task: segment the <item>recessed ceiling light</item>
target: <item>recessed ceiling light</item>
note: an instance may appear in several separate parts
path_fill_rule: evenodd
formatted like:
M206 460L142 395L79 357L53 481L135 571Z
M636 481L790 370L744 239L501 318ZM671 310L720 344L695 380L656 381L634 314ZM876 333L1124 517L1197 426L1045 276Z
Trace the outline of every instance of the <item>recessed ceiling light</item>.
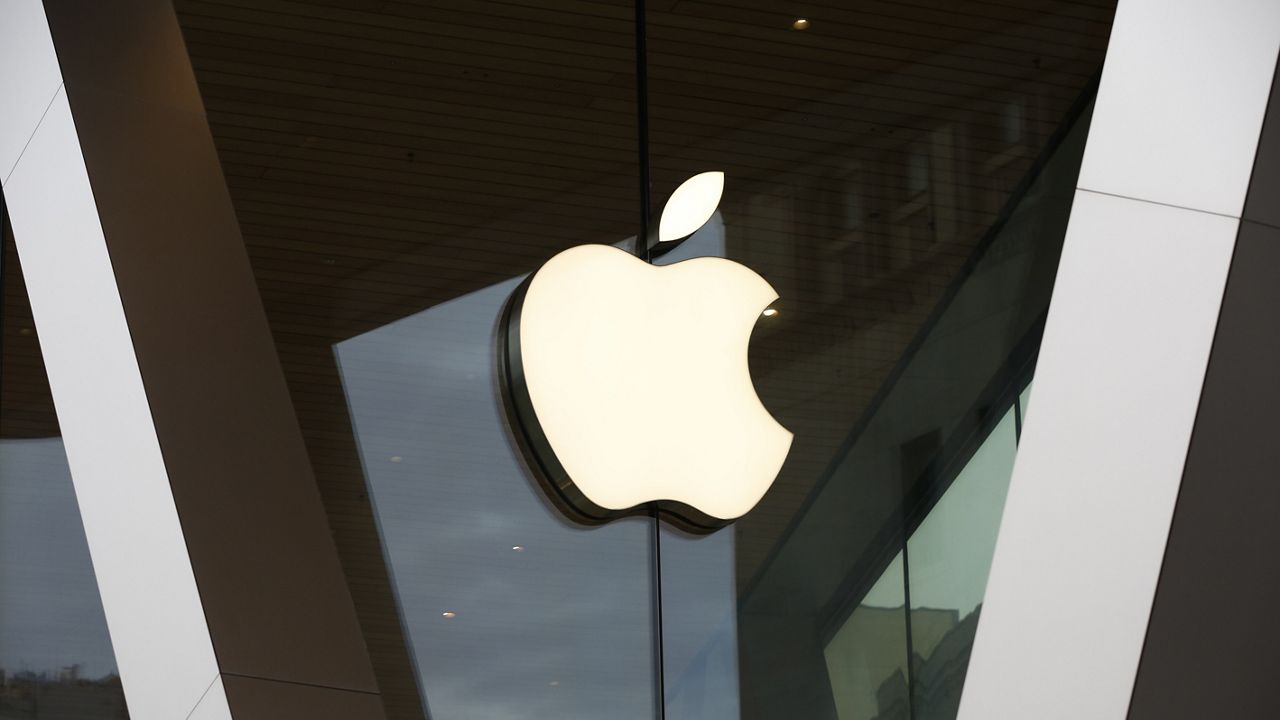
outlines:
M442 612L442 617L449 619L456 617L456 613L452 611L446 611Z
M792 25L793 29L798 30L807 30L810 26L810 21L805 18L798 18L793 21Z
M763 311L762 315L765 317L773 317L778 315L779 311L775 308L768 308Z
M524 551L524 547L519 545L514 545L511 549L516 552L522 552Z

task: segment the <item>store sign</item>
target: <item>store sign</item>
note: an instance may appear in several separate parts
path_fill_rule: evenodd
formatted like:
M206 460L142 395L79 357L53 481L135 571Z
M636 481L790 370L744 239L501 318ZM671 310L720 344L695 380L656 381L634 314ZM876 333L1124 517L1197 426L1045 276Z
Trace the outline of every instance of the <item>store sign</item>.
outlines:
M748 366L748 340L757 321L778 295L766 280L743 265L721 258L701 257L663 266L651 265L611 245L582 245L559 253L534 273L514 294L504 320L502 361L506 377L508 407L525 451L556 503L585 521L602 522L658 505L691 530L712 530L748 512L774 482L794 437L769 414L755 392ZM715 213L723 187L723 173L705 173L689 179L672 195L659 222L658 242L671 244L692 234Z

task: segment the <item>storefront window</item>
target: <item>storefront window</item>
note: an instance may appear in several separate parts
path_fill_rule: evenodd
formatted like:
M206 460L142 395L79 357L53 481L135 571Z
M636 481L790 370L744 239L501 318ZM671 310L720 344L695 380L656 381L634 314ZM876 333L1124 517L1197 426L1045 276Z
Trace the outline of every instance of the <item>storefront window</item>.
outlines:
M1031 377L1114 7L1061 2L891 4L805 10L768 1L651 3L640 23L631 0L446 5L294 3L258 10L230 2L181 0L176 4L267 313L391 718L952 718L980 605L1021 412L1016 398ZM694 535L644 513L598 526L580 525L549 500L514 436L498 369L499 317L518 283L556 253L589 242L635 249L673 189L704 171L724 172L725 192L710 222L655 264L703 256L727 257L761 274L781 295L750 340L751 377L766 408L796 436L778 479L751 513L715 533ZM661 431L621 426L613 429L661 453ZM675 362L634 379L655 388L681 370Z
M926 12L933 23L969 23L983 13L1009 21L994 37L947 30L956 41L917 53L922 8L878 7L811 21L804 32L762 27L771 14L747 2L732 8L684 7L649 11L652 163L658 198L694 172L713 167L727 172L720 212L724 250L702 249L750 265L778 287L777 315L760 320L751 347L752 376L766 405L795 435L794 448L773 488L753 511L721 534L722 563L733 563L735 593L707 592L722 604L700 633L664 623L665 642L680 645L728 621L737 630L738 678L731 690L742 717L954 718L1013 457L1014 399L1033 363L1075 185L1110 11L1087 22L1047 3L1036 16L1015 20L996 8L939 6ZM699 717L684 713L682 664L664 664L668 716ZM663 618L692 603L686 579L663 573ZM1077 28L1057 37L1075 46L1050 58L1026 51L1054 25ZM700 554L712 538L689 539L677 551ZM672 566L670 544L663 544L663 570ZM957 517L954 505L983 505Z
M530 480L513 448L502 407L491 345L497 320L517 281L511 280L460 297L337 344L336 354L364 467L410 643L432 717L580 717L651 718L653 713L651 520L631 519L588 530L565 521Z

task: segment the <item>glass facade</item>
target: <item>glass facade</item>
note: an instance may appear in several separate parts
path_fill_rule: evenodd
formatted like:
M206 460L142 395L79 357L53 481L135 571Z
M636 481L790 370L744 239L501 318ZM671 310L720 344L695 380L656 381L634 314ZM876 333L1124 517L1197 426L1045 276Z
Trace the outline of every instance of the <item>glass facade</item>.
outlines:
M1114 8L1108 2L928 3L814 7L742 0L654 3L639 12L631 0L431 3L175 1L224 171L389 719L524 718L933 720L956 716ZM750 338L751 377L766 408L796 436L785 465L761 503L735 523L709 534L686 534L655 510L590 528L567 518L548 497L521 452L504 403L498 342L502 312L519 283L557 252L591 242L639 253L666 198L686 178L710 170L725 172L725 193L712 220L655 264L712 256L731 259L763 275L781 295ZM12 243L5 241L0 425L0 718L127 717ZM662 428L610 427L661 454ZM681 370L674 362L634 380L656 388Z
M629 2L479 4L466 10L401 5L381 12L310 8L253 13L218 3L177 3L225 169L387 702L396 717L940 718L953 717L1011 466L1019 413L1015 397L1029 378L1077 173L1093 83L1105 46L1112 8L1048 2L1023 7L883 4L814 12L804 30L776 3L689 3L649 8L640 27ZM659 264L702 255L732 258L764 275L781 294L776 315L760 319L750 346L753 378L766 407L797 436L786 466L758 508L711 536L690 536L645 516L589 528L573 524L549 503L520 455L503 410L495 344L501 310L520 280L557 251L588 242L629 248L678 183L706 169L726 172L726 192L715 218Z
M101 603L24 284L6 218L0 202L0 272L2 344L0 348L0 718L7 720L121 720L128 717Z
M497 319L516 282L509 281L470 293L338 344L335 349L357 441L410 644L432 717L597 717L604 707L616 718L653 718L651 520L631 519L588 530L573 526L551 509L515 454L500 401L492 346Z
M748 1L651 4L639 22L631 1L474 3L463 9L397 3L378 11L305 4L260 11L195 0L177 3L209 118L391 717L404 718L942 718L954 716L1011 466L1019 419L1016 397L1030 379L1081 156L1094 86L1114 8L1063 2L835 6L801 10ZM519 281L558 251L589 242L632 249L675 186L708 169L725 172L725 194L712 221L657 264L701 256L729 257L762 274L780 293L775 315L760 318L750 344L751 375L765 405L796 437L780 477L754 510L722 531L695 537L644 515L590 528L573 523L551 504L519 451L503 405L496 348L500 314ZM617 427L661 453L661 433ZM635 380L658 385L676 365Z

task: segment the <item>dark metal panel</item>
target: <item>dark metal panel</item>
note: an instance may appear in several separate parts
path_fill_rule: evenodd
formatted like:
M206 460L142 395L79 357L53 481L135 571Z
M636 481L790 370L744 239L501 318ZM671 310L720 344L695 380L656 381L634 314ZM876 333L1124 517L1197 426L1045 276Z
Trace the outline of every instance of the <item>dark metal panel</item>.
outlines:
M1275 677L1280 676L1280 656L1275 646L1280 634L1280 576L1273 559L1280 540L1280 444L1275 440L1280 424L1280 230L1245 220L1239 235L1152 614L1131 705L1130 718L1169 720L1216 717L1247 718L1280 717L1280 697L1274 690Z

